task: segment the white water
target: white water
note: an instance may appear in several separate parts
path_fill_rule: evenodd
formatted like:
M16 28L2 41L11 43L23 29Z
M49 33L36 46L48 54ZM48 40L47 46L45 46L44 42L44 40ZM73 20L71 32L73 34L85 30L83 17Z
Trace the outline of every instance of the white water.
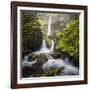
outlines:
M37 59L33 61L29 62L28 60L28 56L24 56L24 59L22 63L22 67L28 66L29 67L30 67L37 62Z
M49 17L48 26L48 31L47 36L50 36L51 34L51 16Z
M50 48L50 51L53 52L54 50L54 42L55 41L51 40L52 44Z
M46 41L43 39L42 45L40 51L39 49L39 53L50 53L50 51L46 46Z
M46 43L47 42L43 39L42 45L40 50L39 50L35 52L32 53L39 55L37 54L43 53L47 56L48 60L48 61L45 62L42 66L42 70L44 71L48 70L52 67L58 68L62 68L63 67L64 68L60 74L61 75L68 75L75 74L73 75L79 74L79 69L71 64L69 61L69 60L66 56L65 60L57 59L53 59L53 57L49 54L52 52L54 52L54 42L55 41L51 40L52 44L50 48L47 48ZM33 61L28 61L28 56L26 56L23 61L22 64L23 67L27 66L31 67L33 64L37 62L37 60ZM49 17L48 26L48 31L47 36L50 36L51 34L51 17Z
M68 63L68 64L64 62L66 61L59 59L50 59L42 65L43 72L44 71L46 71L50 69L51 68L63 68L62 73L61 71L60 76L61 74L66 75L73 75L71 74L78 75L79 73L79 71L77 67L75 67Z
M48 53L53 52L54 48L54 41L52 39L51 42L52 44L50 48L47 48L46 43L47 42L43 39L42 45L40 51L39 49L39 53ZM49 18L48 25L48 29L47 36L50 36L51 34L51 15Z

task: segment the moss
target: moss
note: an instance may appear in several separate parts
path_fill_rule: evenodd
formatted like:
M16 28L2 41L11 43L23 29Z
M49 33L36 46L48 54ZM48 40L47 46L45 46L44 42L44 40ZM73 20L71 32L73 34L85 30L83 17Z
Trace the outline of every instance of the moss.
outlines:
M50 48L52 44L51 39L48 37L45 38L47 47Z
M45 63L48 59L46 55L42 53L43 54L38 55L37 60L38 60L37 63L41 64Z
M60 69L58 68L50 68L50 69L44 72L41 76L55 76L59 74L60 73Z
M40 27L40 23L38 21L37 14L35 13L23 12L22 15L22 47L23 45L22 49L23 47L23 52L29 52L26 50L30 50L28 51L32 52L40 49L42 42L43 37L42 34Z

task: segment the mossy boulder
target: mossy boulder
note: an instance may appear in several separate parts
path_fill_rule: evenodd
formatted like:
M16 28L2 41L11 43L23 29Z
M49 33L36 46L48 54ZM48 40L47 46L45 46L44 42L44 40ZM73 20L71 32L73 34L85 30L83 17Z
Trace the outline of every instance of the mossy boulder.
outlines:
M42 53L38 55L36 54L29 55L28 61L32 61L36 60L38 61L34 64L36 67L37 64L39 66L46 62L48 59L46 54ZM36 64L36 65L35 65L35 64Z
M47 55L46 55L42 53L43 54L38 55L37 59L37 63L42 65L44 63L48 60Z
M28 58L29 56L28 61L32 61L36 59L37 58L37 54L32 54L28 56Z
M45 39L47 47L50 48L52 44L51 39L48 37L45 38Z
M32 68L34 72L33 76L36 77L42 76L40 75L43 73L42 66L48 59L46 55L42 53L43 54L36 55L38 54L34 54L28 57L31 59L32 57L32 60L36 60L38 61L34 64L33 64L31 68ZM30 61L31 61L31 60L30 59Z

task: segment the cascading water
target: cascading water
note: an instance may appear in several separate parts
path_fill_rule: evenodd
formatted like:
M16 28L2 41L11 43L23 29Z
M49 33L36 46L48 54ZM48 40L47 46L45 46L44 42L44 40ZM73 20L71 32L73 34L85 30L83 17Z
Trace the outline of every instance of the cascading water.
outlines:
M50 51L53 52L54 48L54 42L55 41L51 40L52 44L50 48Z
M52 39L51 42L52 43L50 48L47 48L46 43L46 42L43 38L43 42L40 50L40 53L48 53L53 52L54 48L54 41ZM48 24L48 28L47 37L51 35L51 15L49 18Z
M22 67L28 66L29 67L30 67L35 63L37 62L37 59L33 61L29 62L28 60L28 56L24 56L24 59L22 63Z
M48 61L44 63L42 67L43 71L46 71L50 69L51 68L60 68L58 69L62 68L64 69L60 72L59 76L60 75L78 75L79 73L79 72L78 68L73 66L69 63L67 63L63 60L59 59L49 59Z
M46 46L46 41L43 39L42 45L40 51L38 52L43 53L50 53L50 51Z

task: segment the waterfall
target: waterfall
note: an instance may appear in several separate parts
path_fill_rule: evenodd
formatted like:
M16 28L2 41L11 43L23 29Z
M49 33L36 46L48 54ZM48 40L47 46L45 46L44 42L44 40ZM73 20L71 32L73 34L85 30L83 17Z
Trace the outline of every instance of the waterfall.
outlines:
M53 52L54 48L54 41L52 39L51 42L52 43L50 48L47 48L46 43L47 42L43 39L42 45L40 51L40 53L48 53ZM47 36L50 36L51 34L51 17L50 15L48 22L48 31Z
M48 22L48 31L47 36L50 36L51 34L51 19L52 19L50 15ZM52 44L49 50L52 52L54 49L54 42L55 41L51 40Z
M50 48L50 51L53 52L54 48L54 42L55 41L51 40L52 44Z
M48 48L46 46L46 42L43 38L42 47L40 48Z
M50 53L50 51L47 47L46 45L46 41L43 39L42 45L40 50L39 53Z
M40 53L48 53L53 52L54 48L54 42L55 41L51 40L52 43L50 48L47 48L46 43L47 42L43 39L42 45L40 51Z
M65 60L59 59L61 58L55 59L53 58L51 54L52 53L54 52L54 42L55 41L51 40L51 47L49 48L47 47L45 39L43 39L42 45L40 49L40 50L34 52L27 56L25 56L23 61L22 62L22 67L28 67L26 66L31 67L32 67L33 64L37 63L38 59L36 59L33 61L28 61L28 57L33 54L40 55L42 53L44 53L46 56L48 60L42 64L42 67L41 67L43 71L49 70L49 69L53 67L54 68L59 68L61 70L62 67L64 69L60 72L59 76L66 75L74 75L72 74L77 75L79 74L79 69L73 65L70 61L68 57L65 58ZM51 19L52 19L50 15L48 22L48 26L47 37L51 35Z
M51 34L51 16L49 17L48 26L48 31L47 36L50 36Z

